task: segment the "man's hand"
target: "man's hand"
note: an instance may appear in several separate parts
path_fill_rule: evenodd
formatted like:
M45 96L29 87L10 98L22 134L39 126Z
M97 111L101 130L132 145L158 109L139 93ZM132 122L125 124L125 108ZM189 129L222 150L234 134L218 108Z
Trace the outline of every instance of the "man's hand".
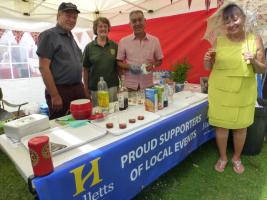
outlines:
M52 106L53 110L56 110L57 111L62 109L63 107L63 103L62 99L60 95L54 95L56 96L51 96Z
M137 74L141 74L142 72L141 66L140 65L136 65L132 64L130 65L130 69L129 69L131 73L137 75Z

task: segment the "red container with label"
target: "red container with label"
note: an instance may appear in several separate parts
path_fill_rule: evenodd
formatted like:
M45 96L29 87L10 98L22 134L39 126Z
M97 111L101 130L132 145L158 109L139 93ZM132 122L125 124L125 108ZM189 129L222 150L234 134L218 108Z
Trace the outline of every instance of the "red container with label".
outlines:
M92 110L92 104L90 100L88 99L79 99L71 102L70 107L70 111L74 119L78 120L82 120L87 119L91 116Z
M54 169L50 151L49 141L49 137L47 136L39 136L32 138L28 141L28 145L34 174L36 176L43 176L47 175L52 172L53 172L53 168Z

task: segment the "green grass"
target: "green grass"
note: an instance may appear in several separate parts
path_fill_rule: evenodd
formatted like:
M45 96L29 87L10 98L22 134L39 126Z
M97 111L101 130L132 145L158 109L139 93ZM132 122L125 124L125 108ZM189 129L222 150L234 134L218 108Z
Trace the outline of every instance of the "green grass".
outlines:
M217 159L217 149L214 141L210 141L202 146L188 157L180 164L159 178L159 179L143 190L134 200L218 200L267 200L267 143L265 143L261 153L256 156L243 156L243 162L246 168L245 174L239 175L235 174L230 163L224 172L220 174L214 171L213 166ZM14 166L4 153L0 151L0 200L10 200L33 199L33 198L27 189L27 185L16 170ZM229 159L231 159L232 151L230 146L229 151Z
M218 158L216 146L214 141L211 141L205 144L192 154L182 163L165 174L152 184L141 192L134 200L155 200L153 199L161 200L210 200L267 200L267 144L265 143L261 153L256 156L243 156L242 159L246 169L243 175L238 175L233 171L231 163L229 164L223 173L217 173L213 168L214 165ZM229 147L229 157L231 160L232 151Z
M0 200L29 200L33 199L33 196L28 192L27 185L23 178L22 178L18 172L15 167L4 153L0 150Z

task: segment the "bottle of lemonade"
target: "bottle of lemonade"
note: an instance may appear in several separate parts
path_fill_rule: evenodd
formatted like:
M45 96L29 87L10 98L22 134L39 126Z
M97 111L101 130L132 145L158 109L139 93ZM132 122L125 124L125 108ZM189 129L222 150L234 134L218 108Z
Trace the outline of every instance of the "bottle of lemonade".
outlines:
M109 110L109 95L108 90L107 83L105 82L103 77L100 77L100 79L98 83L98 88L97 95L98 101L98 105L102 111L103 112L108 112Z

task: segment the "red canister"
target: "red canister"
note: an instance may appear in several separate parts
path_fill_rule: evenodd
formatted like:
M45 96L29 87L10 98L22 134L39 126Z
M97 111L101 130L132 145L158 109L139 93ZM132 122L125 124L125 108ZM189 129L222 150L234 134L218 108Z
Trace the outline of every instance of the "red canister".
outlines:
M53 170L54 169L50 151L49 141L49 137L47 136L38 136L33 138L32 138L28 141L28 145L34 174L36 176L43 176L48 174L52 172Z

